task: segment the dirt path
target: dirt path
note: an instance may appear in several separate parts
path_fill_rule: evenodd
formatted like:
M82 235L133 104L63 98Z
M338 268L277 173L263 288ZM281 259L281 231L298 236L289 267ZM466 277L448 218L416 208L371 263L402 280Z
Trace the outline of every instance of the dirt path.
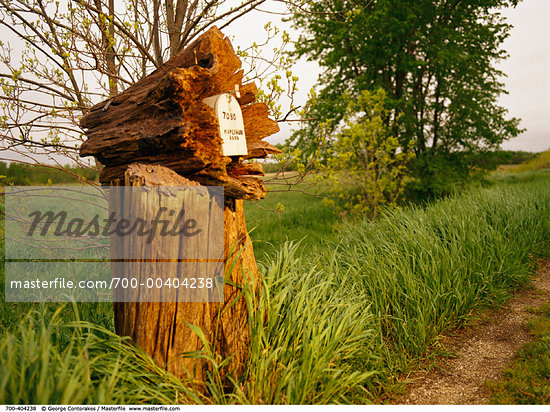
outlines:
M474 326L453 336L441 339L444 347L456 354L456 357L439 362L440 369L433 369L429 372L423 371L417 372L408 377L408 393L391 403L404 404L489 404L488 394L483 385L486 380L498 378L505 367L511 363L518 349L531 339L525 323L534 316L530 309L539 307L550 299L550 260L541 263L537 276L533 280L533 288L523 289L501 309L489 312Z

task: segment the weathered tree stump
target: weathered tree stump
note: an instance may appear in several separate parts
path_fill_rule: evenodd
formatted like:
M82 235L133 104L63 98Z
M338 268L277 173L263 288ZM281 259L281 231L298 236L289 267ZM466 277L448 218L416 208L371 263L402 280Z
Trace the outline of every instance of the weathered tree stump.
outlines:
M225 193L223 226L224 230L224 262L229 282L224 285L224 302L115 302L115 328L120 336L129 336L153 358L156 363L181 378L191 376L199 382L204 381L208 363L202 360L179 355L203 349L203 342L186 324L199 326L219 356L223 358L233 357L226 372L237 374L242 373L249 350L250 334L247 322L248 311L241 287L244 276L252 280L252 285L257 285L258 272L249 235L246 229L242 199L260 199L266 194L260 175L264 175L261 164L246 162L252 158L262 158L280 151L261 139L279 130L277 123L268 118L268 106L255 101L256 87L251 83L242 85L241 63L230 43L217 28L212 28L184 51L151 74L118 95L93 107L80 121L88 139L81 146L81 156L94 156L103 166L99 179L104 185L149 186L179 186L200 185L223 186ZM207 97L235 90L237 84L242 96L238 100L243 116L248 155L227 157L221 154L221 140L218 130L219 125L212 109L201 100ZM162 245L164 249L178 246Z
M163 165L192 180L205 185L224 185L226 195L234 198L258 199L266 195L261 178L250 176L261 174L261 165L243 162L252 158L262 158L281 151L261 139L279 131L278 123L268 118L269 109L266 104L255 101L256 87L253 83L242 85L243 72L240 68L241 64L230 43L216 28L212 28L182 53L174 57L156 71L113 98L92 107L89 113L82 118L80 124L86 131L87 140L81 145L80 156L95 156L98 161L105 166L100 175L100 181L107 184L117 179L123 179L125 171L129 164L137 162ZM221 139L218 132L218 122L212 109L201 101L206 97L234 91L237 84L241 95L238 100L242 110L248 150L247 156L229 158L221 154Z

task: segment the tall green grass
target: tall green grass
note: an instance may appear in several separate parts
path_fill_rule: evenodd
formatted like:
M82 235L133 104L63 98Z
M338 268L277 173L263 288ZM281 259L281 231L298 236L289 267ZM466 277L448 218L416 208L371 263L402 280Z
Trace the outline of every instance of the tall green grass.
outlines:
M414 207L388 213L377 222L364 221L343 226L332 239L301 251L299 244L285 243L278 254L260 261L263 286L259 298L245 290L250 312L249 323L252 333L250 360L243 375L222 384L218 374L224 363L206 349L203 356L211 361L211 372L205 385L207 392L202 396L188 382L180 382L155 366L147 355L115 336L106 317L89 310L89 306L77 305L85 310L82 317L76 308L66 315L67 308L47 314L36 312L14 329L5 332L0 338L0 402L7 403L176 403L312 404L341 403L366 403L376 400L385 384L410 367L411 363L427 354L441 332L458 326L479 308L503 302L515 288L526 283L532 270L532 255L548 253L550 236L550 175L540 172L526 179L521 175L487 188L478 188L423 208Z
M272 403L283 402L298 403L365 402L374 398L381 386L410 367L411 361L426 355L442 331L459 326L480 308L502 303L519 286L526 284L533 269L533 254L548 254L550 237L550 175L538 174L530 177L527 183L498 184L489 188L475 188L465 194L437 202L426 208L411 207L397 212L389 212L378 222L365 221L347 225L337 234L338 241L330 241L308 254L296 257L294 249L285 244L281 253L264 268L265 289L272 297L261 304L267 314L268 323L253 332L257 340L253 350L247 382L286 382L273 365L289 365L282 370L295 379L306 370L311 377L316 376L304 364L332 365L334 372L327 382L319 372L315 379L320 390L308 392L308 385L302 385L299 394L291 392L282 397L277 385L254 387L247 392ZM331 396L325 385L335 385L341 396ZM311 352L294 351L295 345L305 345ZM341 357L335 348L344 348L349 357ZM336 326L340 333L326 337ZM309 338L314 328L316 338ZM316 356L303 358L303 353ZM319 391L328 396L319 398ZM518 175L519 183L526 177ZM351 381L342 382L346 375ZM288 383L287 391L294 386Z
M403 211L388 213L383 220L375 224L365 222L345 228L337 250L341 264L357 281L359 294L372 303L371 310L376 314L379 324L379 331L384 338L392 355L388 361L399 366L399 359L420 356L443 330L457 325L479 307L503 302L516 287L527 283L532 267L532 253L547 253L550 236L550 180L545 177L531 181L529 185L500 185L487 189L475 189L466 194L438 202L424 209L410 208Z
M51 314L43 305L42 310L29 312L22 320L16 331L4 335L0 341L0 404L78 404L201 403L205 401L188 382L180 381L157 366L147 354L103 327L79 319L79 311L76 303L70 316L62 317L67 305L61 305Z
M279 254L262 269L264 288L257 310L251 312L252 343L251 356L246 375L243 380L240 402L272 404L284 403L297 404L322 404L338 402L347 403L359 398L365 401L370 379L378 371L374 366L380 362L380 343L373 328L375 316L369 309L370 303L354 292L354 279L338 269L336 261L326 262L321 259L305 259L296 255L297 244L286 243Z

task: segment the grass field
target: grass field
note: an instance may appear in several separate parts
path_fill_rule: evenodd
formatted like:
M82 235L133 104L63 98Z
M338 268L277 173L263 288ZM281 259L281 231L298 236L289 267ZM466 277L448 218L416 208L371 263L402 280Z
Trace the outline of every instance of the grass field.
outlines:
M285 186L273 185L267 185L268 193L265 199L258 202L245 202L245 210L247 227L254 242L254 248L257 258L262 259L265 254L271 255L279 250L281 244L287 241L301 241L303 247L309 249L326 241L334 236L335 231L340 224L340 220L335 212L324 205L322 197L315 195L320 189L307 183L301 183L289 190Z
M529 172L541 170L550 169L550 149L543 152L538 153L534 158L530 159L518 164L503 164L499 166L496 171L497 175L499 173L518 172L520 173L525 172Z
M275 404L364 403L379 402L396 377L414 367L415 362L434 352L438 334L463 324L478 308L503 303L515 288L528 282L534 256L548 255L550 236L550 172L541 171L494 178L489 188L476 187L456 196L422 207L409 207L389 213L377 221L342 222L317 199L298 193L270 193L260 205L267 209L285 206L281 213L268 212L249 204L246 209L248 227L256 229L252 232L264 285L258 308L250 313L250 327L252 331L251 355L245 374L224 388L217 383L215 365L204 396L193 390L187 382L180 382L154 365L148 357L113 334L112 306L108 304L77 304L73 305L4 303L2 272L0 318L0 403L252 403Z

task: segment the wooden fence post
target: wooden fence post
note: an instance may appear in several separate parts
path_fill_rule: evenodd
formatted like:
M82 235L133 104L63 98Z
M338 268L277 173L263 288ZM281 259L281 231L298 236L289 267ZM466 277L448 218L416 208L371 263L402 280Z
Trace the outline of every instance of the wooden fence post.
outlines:
M227 272L230 262L238 257L229 276L230 283L243 284L243 273L257 281L258 272L244 217L243 199L260 199L266 194L260 177L263 173L261 164L246 162L253 158L263 158L280 151L261 139L279 131L277 123L268 118L268 106L255 100L257 89L253 83L242 84L243 73L240 62L227 38L215 27L204 34L185 50L148 76L118 95L91 108L81 121L81 126L86 130L87 140L81 145L80 156L94 156L104 166L100 174L100 182L105 185L122 186L190 186L194 185L223 186L225 195L223 208L224 260ZM150 354L156 363L181 378L191 376L199 382L204 382L207 363L197 359L181 357L182 353L201 350L204 344L185 322L200 327L221 358L233 357L226 372L236 374L242 373L249 349L248 311L244 297L234 302L241 292L240 288L226 283L223 302L115 302L115 325L118 335L131 337L134 342ZM248 154L224 156L218 121L215 111L204 99L236 90L240 91L237 101L242 112ZM164 249L178 246L162 245Z

